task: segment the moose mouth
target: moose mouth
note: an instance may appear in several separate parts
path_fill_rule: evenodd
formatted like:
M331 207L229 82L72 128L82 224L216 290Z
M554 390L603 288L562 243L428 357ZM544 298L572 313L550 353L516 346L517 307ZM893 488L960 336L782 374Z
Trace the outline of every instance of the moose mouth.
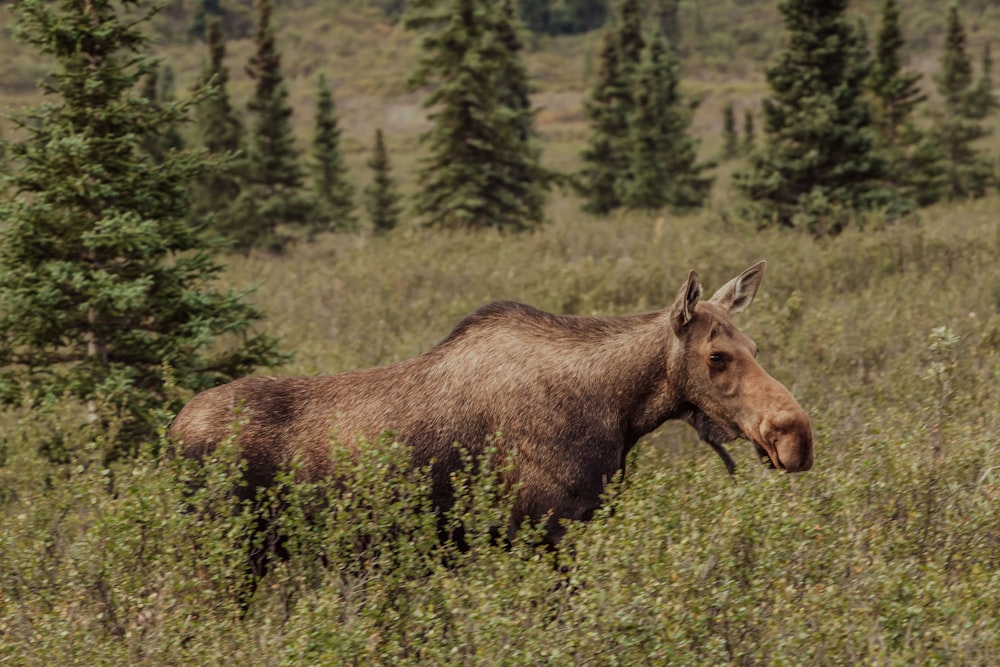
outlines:
M698 432L701 439L712 447L722 460L730 474L734 474L736 467L734 460L723 444L741 439L749 441L754 445L757 454L761 463L772 469L784 469L776 454L772 455L765 447L748 437L736 427L728 427L712 420L702 413L698 412L692 412L685 418Z

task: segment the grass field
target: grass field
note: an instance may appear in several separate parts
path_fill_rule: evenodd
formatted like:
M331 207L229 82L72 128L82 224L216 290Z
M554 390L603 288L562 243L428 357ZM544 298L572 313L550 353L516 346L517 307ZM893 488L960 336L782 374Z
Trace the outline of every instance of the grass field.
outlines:
M761 345L761 363L792 390L811 416L817 436L815 468L795 477L759 467L748 444L732 448L740 469L735 481L688 427L670 423L641 443L605 514L572 529L558 554L536 552L527 542L507 551L479 542L467 553L442 557L418 492L421 482L389 473L397 451L385 445L360 464L357 496L335 498L318 528L287 512L294 557L270 573L242 613L245 595L240 544L250 518L228 509L232 464L224 457L210 465L200 496L184 500L191 471L152 456L131 467L106 470L83 455L73 475L52 469L36 454L42 416L7 425L0 485L0 664L229 664L242 659L265 664L966 664L997 665L1000 646L1000 416L996 377L1000 367L1000 201L996 197L927 210L919 222L846 233L825 242L790 233L758 232L716 211L685 218L628 216L603 221L578 214L571 199L553 203L552 225L523 236L405 231L388 238L331 235L282 257L232 258L225 281L260 286L253 299L269 314L266 325L297 357L284 372L310 374L386 363L419 353L444 336L461 315L491 298L514 298L557 312L613 314L667 306L690 267L698 269L709 291L761 256L770 262L762 293L738 322ZM498 511L489 490L473 483L464 516L473 523L494 521Z
M463 315L493 298L515 299L561 314L619 314L668 307L690 268L698 271L708 292L760 258L769 260L761 293L736 323L759 344L761 364L793 392L810 415L816 435L815 467L797 476L760 467L749 443L730 447L739 467L735 480L688 426L672 422L641 441L599 517L571 528L558 553L536 550L531 530L507 551L477 537L464 553L438 543L420 475L394 472L405 452L384 441L354 465L353 493L297 486L283 490L280 522L291 552L250 594L243 559L254 520L229 494L240 468L228 450L199 469L159 455L157 442L136 463L101 466L100 443L76 441L77 461L55 468L39 454L53 421L74 418L72 406L0 416L0 665L831 665L1000 665L1000 195L924 209L918 219L890 224L876 217L832 240L753 227L733 214L728 162L720 167L710 209L690 216L626 214L601 219L583 214L571 193L555 193L543 229L522 235L426 231L409 224L386 238L365 233L328 235L279 255L227 256L224 284L257 290L250 297L268 316L262 326L296 356L280 373L313 375L383 364L419 354L444 337ZM300 47L284 59L297 74L292 98L308 99L309 59L344 64L341 99L349 161L360 184L365 142L381 117L398 132L386 135L404 188L412 188L420 99L399 89L395 73L413 45L356 9L339 21L301 2ZM539 93L546 162L573 170L585 132L578 108L589 35L531 55L534 72L551 72ZM760 67L746 74L714 65L699 51L685 89L707 94L695 122L705 156L717 152L722 101L760 97ZM491 479L473 476L454 513L470 526L490 526L504 513ZM370 34L386 32L372 81L355 80ZM335 58L314 55L323 24L336 38ZM982 38L996 11L981 2L974 39ZM176 46L179 74L196 70L196 57ZM926 2L910 26L935 35ZM322 500L321 521L304 518ZM276 512L278 491L260 502ZM745 27L771 25L766 12ZM246 43L233 45L230 54L249 55ZM3 104L23 99L6 88ZM996 135L983 148L998 152Z

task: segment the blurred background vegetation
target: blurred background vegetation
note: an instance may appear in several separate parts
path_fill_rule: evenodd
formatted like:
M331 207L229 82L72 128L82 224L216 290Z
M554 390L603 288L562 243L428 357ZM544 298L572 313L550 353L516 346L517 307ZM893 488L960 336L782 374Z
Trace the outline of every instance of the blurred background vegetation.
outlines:
M462 554L437 545L417 475L400 475L393 443L377 443L355 469L357 494L291 486L260 501L280 513L292 556L276 565L251 596L243 559L255 518L228 494L240 466L226 450L199 468L161 456L162 441L136 443L137 457L108 464L101 441L71 427L79 418L72 403L5 411L0 428L0 664L322 664L632 665L637 664L1000 664L1000 200L994 187L977 198L936 203L902 219L869 212L833 237L759 225L740 216L730 174L747 164L741 156L715 163L710 201L696 212L638 211L587 214L573 189L554 190L545 210L546 224L521 234L419 227L404 212L392 233L375 235L366 227L296 239L282 252L220 253L222 288L257 291L244 297L265 317L256 327L295 357L275 372L314 375L388 363L421 353L443 337L460 317L492 298L516 299L560 314L617 314L665 307L693 267L710 291L760 257L770 263L763 289L737 324L759 344L761 364L788 387L814 419L817 465L804 475L779 475L758 466L749 444L732 447L739 469L735 482L689 427L670 423L642 441L604 511L590 524L573 526L558 554L536 551L528 534L508 551L482 540ZM427 115L406 83L422 53L416 34L403 28L398 2L295 2L275 3L272 16L296 141L306 148L314 133L318 73L324 73L336 103L347 177L358 193L368 184L372 137L381 127L400 191L413 193ZM739 119L769 93L765 73L785 39L776 3L763 0L680 1L678 52L683 95L700 100L689 127L704 162L724 152L725 107L732 104ZM533 85L542 162L549 169L575 173L591 129L583 108L598 74L601 29L572 34L525 34L522 56ZM174 2L154 22L154 54L172 69L179 98L194 85L209 53L196 33L196 3ZM913 0L901 8L905 66L919 72L931 105L945 37L945 6L931 0ZM37 83L52 66L11 37L13 12L4 12L0 45L0 107L11 110L41 102ZM224 5L231 98L242 115L255 87L244 68L255 50L253 5ZM1000 3L966 0L960 6L973 62L1000 26ZM467 522L491 525L501 505L487 478L476 477L457 510ZM882 2L854 0L847 13L875 35ZM46 447L59 423L71 461L53 464ZM975 142L985 156L1000 152L995 133ZM320 522L305 519L317 497L327 496ZM651 2L642 25L657 20ZM574 32L562 18L557 33Z

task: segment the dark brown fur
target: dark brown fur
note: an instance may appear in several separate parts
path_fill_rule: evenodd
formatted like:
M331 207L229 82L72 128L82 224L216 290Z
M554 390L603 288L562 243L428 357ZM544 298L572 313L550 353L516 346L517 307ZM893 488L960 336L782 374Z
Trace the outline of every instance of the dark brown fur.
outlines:
M721 443L741 437L752 440L774 465L792 472L812 466L812 438L808 418L785 388L755 363L756 345L733 327L728 313L741 311L752 300L765 268L762 261L725 285L710 302L699 302L701 287L692 271L671 308L639 315L603 318L558 316L513 302L496 302L483 307L461 321L443 341L424 354L389 366L318 377L249 377L200 393L180 412L170 430L186 456L201 457L231 433L237 409L243 422L237 438L248 463L247 477L251 487L268 484L279 469L299 457L305 478L315 480L331 474L330 438L356 449L358 435L371 440L388 428L411 448L415 465L433 464L436 492L446 498L448 476L459 464L456 441L476 455L492 442L501 458L517 448L513 481L520 484L512 526L526 516L537 519L549 515L549 539L554 542L563 534L558 519L588 519L600 502L600 496L638 439L671 418L685 419L699 430L732 470L732 461Z

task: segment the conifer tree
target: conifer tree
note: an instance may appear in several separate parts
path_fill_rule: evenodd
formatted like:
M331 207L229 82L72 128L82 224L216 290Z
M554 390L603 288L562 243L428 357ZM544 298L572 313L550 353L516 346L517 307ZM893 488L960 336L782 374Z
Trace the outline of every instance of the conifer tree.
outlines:
M731 159L737 156L739 152L739 139L736 127L735 111L732 102L728 102L723 110L723 142L722 157L725 159Z
M660 29L666 38L671 49L676 53L678 49L681 36L680 14L680 0L657 0L655 10L656 15Z
M236 248L248 252L251 247L260 247L277 252L283 250L292 237L284 227L304 224L315 209L315 203L303 192L303 176L291 126L292 109L287 102L288 95L281 72L280 59L270 22L271 10L270 0L257 0L257 25L255 35L256 52L248 64L247 73L255 81L255 92L247 107L255 115L247 148L247 157L242 167L244 184L231 216L226 216L230 226L223 230Z
M919 86L921 74L903 72L901 52L904 42L899 23L900 14L895 0L886 0L883 6L881 26L877 38L875 57L867 84L873 98L877 133L876 145L887 165L886 180L902 197L919 205L926 205L941 198L944 172L941 152L924 130L912 121L913 110L927 98Z
M627 80L634 76L640 65L646 45L642 30L642 14L640 0L621 0L619 11L620 17L620 26L618 32L618 38L620 65L621 72Z
M353 229L356 224L354 209L354 188L347 179L347 169L340 144L341 136L334 98L325 77L321 72L318 81L318 90L313 148L315 189L319 206L312 218L310 236L320 231L335 229Z
M425 32L422 44L424 55L410 83L415 87L433 85L423 103L434 126L420 138L427 151L418 174L419 186L414 199L414 208L426 225L445 228L494 227L513 231L529 228L540 222L543 196L538 189L548 187L547 173L538 166L536 150L523 136L528 112L508 106L515 97L512 80L518 54L500 37L513 29L504 25L508 20L504 6L485 0L415 0L407 26Z
M623 78L620 70L617 37L613 31L605 30L597 80L589 98L585 104L585 112L592 126L592 132L581 158L585 165L579 176L582 194L585 198L583 210L599 215L604 215L620 207L621 203L619 180L629 167L630 155L629 115L631 97L627 83Z
M514 138L513 152L521 157L506 166L509 171L507 178L513 182L533 185L522 189L522 204L524 217L532 226L541 223L544 218L544 208L550 188L559 176L541 166L541 151L535 124L537 109L532 106L530 96L532 91L528 73L520 56L523 46L518 31L520 23L517 17L513 0L500 0L495 26L495 37L503 55L497 59L496 86L502 111L509 116Z
M766 75L772 92L763 102L765 146L752 156L750 168L736 175L736 185L754 202L761 223L805 228L817 235L836 234L847 224L850 212L892 206L894 196L880 183L886 166L873 149L874 135L871 110L862 92L866 76L860 38L845 19L847 0L785 0L779 6L788 35L787 43Z
M397 227L401 208L394 180L391 175L391 167L384 141L382 129L378 128L375 134L375 141L371 159L367 163L373 174L371 183L365 189L366 207L376 235L386 233Z
M899 11L895 0L886 0L883 6L881 26L877 38L875 59L867 82L875 100L875 118L881 145L890 146L896 144L898 131L908 120L915 107L927 98L918 85L922 74L915 72L902 72L901 50L904 42L899 23Z
M105 443L107 459L129 454L164 424L157 407L180 407L165 385L163 365L168 365L178 387L197 391L249 372L256 365L278 363L274 340L251 333L251 324L261 316L235 293L216 291L211 282L221 268L211 257L212 249L185 219L189 203L188 184L193 177L213 167L200 152L170 151L158 163L148 155L141 141L154 130L186 118L189 106L176 103L153 106L143 99L137 85L151 68L143 53L148 43L140 29L151 17L139 3L102 0L24 0L18 4L20 38L54 65L44 85L50 101L15 119L22 139L11 144L12 168L0 192L16 194L0 203L0 215L5 223L0 246L0 397L15 402L30 401L37 406L66 396L80 403L82 417ZM53 448L47 454L62 461L72 455ZM225 347L217 339L224 335L236 341ZM119 15L123 3L130 12L127 21Z
M944 147L947 181L946 196L951 199L983 196L992 178L992 168L988 161L982 158L972 144L976 140L986 136L987 132L979 122L981 108L974 91L972 66L966 50L966 39L956 3L951 3L948 8L945 44L940 71L936 78L937 88L942 100L942 108L934 114L935 122L932 131L940 144Z
M200 177L194 185L195 196L192 213L198 224L209 226L217 230L233 229L233 203L238 200L242 188L239 170L241 164L236 158L243 145L244 129L232 106L228 92L229 70L225 65L226 49L221 22L218 18L208 18L206 26L206 41L209 57L199 76L197 86L206 92L195 108L196 136L209 155L218 161L215 168Z
M752 109L748 108L744 111L743 130L743 137L741 145L741 151L744 156L748 156L752 154L755 149L756 138L755 134L754 115Z
M706 166L696 164L696 143L688 134L691 118L691 106L683 104L679 91L678 63L661 32L657 32L650 43L647 55L637 71L634 96L635 108L630 122L631 140L630 178L621 185L621 200L629 208L655 210L668 206L681 210L701 206L708 195L712 180L701 175Z
M173 70L168 66L161 67L155 63L150 63L149 71L144 79L142 89L142 97L152 106L157 108L175 101ZM157 161L162 161L169 151L179 150L183 148L183 141L176 123L170 122L161 127L156 128L145 138L144 143L149 154ZM159 76L162 70L163 76Z
M983 49L980 76L972 92L971 111L977 119L984 119L1000 106L1000 102L993 91L991 46L989 42L985 42Z

